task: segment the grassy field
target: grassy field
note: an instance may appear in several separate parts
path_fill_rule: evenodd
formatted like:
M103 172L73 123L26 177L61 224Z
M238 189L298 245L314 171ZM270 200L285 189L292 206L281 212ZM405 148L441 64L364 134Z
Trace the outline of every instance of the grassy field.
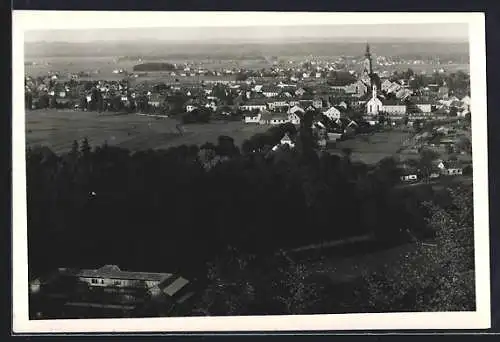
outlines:
M349 140L341 141L336 143L336 148L330 152L339 153L345 148L352 149L352 153L351 157L353 161L359 161L368 164L374 164L386 157L392 156L397 153L403 143L410 135L410 133L394 130L393 131L377 132L371 135L361 135Z
M26 141L28 146L43 145L48 146L56 152L64 152L69 150L73 141L87 137L92 146L101 145L106 141L109 145L117 146L136 151L152 148L157 149L186 144L194 144L199 145L209 142L216 143L219 135L228 135L234 138L235 144L240 145L246 139L257 133L267 130L268 126L252 125L237 122L184 125L182 134L176 129L177 121L172 119L159 119L131 114L101 114L89 112L84 112L49 110L26 111Z

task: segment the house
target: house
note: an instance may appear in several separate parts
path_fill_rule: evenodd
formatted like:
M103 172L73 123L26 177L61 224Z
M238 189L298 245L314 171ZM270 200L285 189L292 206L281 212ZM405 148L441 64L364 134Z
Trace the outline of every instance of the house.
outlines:
M217 109L217 105L216 101L213 100L205 104L205 107L210 109L211 111L215 112Z
M401 99L399 100L404 100L408 98L412 95L412 91L408 90L410 89L403 88L396 92L396 98Z
M306 90L302 88L297 88L299 89L295 90L295 95L298 96L303 96L306 92Z
M186 111L187 112L191 112L196 109L198 108L198 103L192 100L191 100L187 102L185 107Z
M288 109L288 112L289 114L298 113L304 114L305 112L305 110L301 107L297 105L294 105Z
M358 127L359 125L353 120L347 117L343 117L336 120L334 121L338 124L345 129L353 127Z
M345 93L353 95L358 97L362 97L366 95L367 94L369 89L367 85L363 82L359 79L358 81L351 83L339 88L340 87L333 87L339 90L343 90Z
M287 101L280 99L275 99L266 103L269 110L284 110L282 109L288 108L289 105Z
M341 101L338 105L338 107L340 107L346 109L348 108L348 106L346 102L345 101Z
M272 125L278 125L288 123L289 121L288 115L285 113L273 113L269 122Z
M445 85L444 85L438 89L438 97L441 99L447 99L449 95L449 88Z
M259 93L262 92L263 86L264 85L255 85L252 90L255 92Z
M463 167L459 161L438 161L437 166L440 170L442 175L462 175L463 173Z
M421 113L428 114L432 112L432 105L429 103L415 103L415 105Z
M259 123L263 125L278 125L283 124L289 122L288 115L285 113L273 113L265 111L266 112L262 112L261 117Z
M399 164L400 179L401 181L406 182L414 182L418 181L418 170L414 167L404 163L400 165Z
M323 102L321 98L316 98L312 100L312 106L316 108L317 109L321 109L323 106Z
M407 112L407 106L406 104L396 100L390 101L392 100L387 100L383 102L382 111L387 114L396 116L405 115Z
M263 95L269 98L278 96L280 94L281 90L279 87L263 87L261 92L262 92Z
M291 149L292 149L295 147L295 143L293 141L290 137L288 133L285 133L285 134L277 145L276 145L271 149L274 151L278 150L281 147L286 145L287 146Z
M395 94L402 89L402 86L399 84L395 82L393 82L388 88L386 91L387 94L391 94L391 93Z
M295 125L300 125L301 119L303 112L299 112L290 113L288 114L288 118L289 122Z
M151 94L148 99L148 104L153 107L157 107L156 108L160 107L162 100L160 94L156 94Z
M267 109L267 101L266 101L262 99L252 99L243 104L241 104L239 108L243 110L250 110L248 111L257 110L263 110Z
M160 316L174 313L176 309L184 307L195 294L192 283L183 277L168 273L155 273L122 271L117 265L106 265L97 269L73 269L61 268L47 276L38 278L30 283L30 297L43 299L44 305L32 308L36 316L42 318L84 318L94 317L98 318L111 317L140 317L151 308L155 307L155 314ZM52 305L46 305L48 300Z
M391 87L393 83L387 79L385 80L381 83L381 90L384 92L388 92L388 91Z
M341 114L340 110L333 106L324 112L322 113L331 120L333 121L334 120L340 119L340 114Z
M263 113L254 111L255 112L248 112L244 114L243 115L245 124L246 123L259 123L261 119L262 114Z

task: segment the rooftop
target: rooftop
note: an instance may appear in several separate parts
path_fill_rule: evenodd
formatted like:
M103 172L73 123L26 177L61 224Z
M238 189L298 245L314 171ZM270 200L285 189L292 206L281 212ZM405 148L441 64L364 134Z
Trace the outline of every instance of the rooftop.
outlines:
M156 281L160 282L171 277L173 274L165 273L159 273L137 272L122 271L118 266L114 265L106 265L98 269L84 269L77 272L76 276L88 278L101 278L118 279L137 280L152 281Z

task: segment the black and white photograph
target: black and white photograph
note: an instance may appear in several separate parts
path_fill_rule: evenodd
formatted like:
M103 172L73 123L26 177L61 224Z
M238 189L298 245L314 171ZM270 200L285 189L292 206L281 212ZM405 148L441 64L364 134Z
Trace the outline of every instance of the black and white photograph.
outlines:
M17 332L265 331L489 328L490 322L486 82L484 14L477 13L405 13L141 12L13 11L13 224L13 324Z

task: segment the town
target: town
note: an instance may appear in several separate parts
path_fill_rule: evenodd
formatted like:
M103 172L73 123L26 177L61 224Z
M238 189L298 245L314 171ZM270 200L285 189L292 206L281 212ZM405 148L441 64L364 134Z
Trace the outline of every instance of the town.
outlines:
M362 65L358 72L346 69L345 57L332 63L307 61L293 68L276 67L261 71L227 69L219 71L196 69L193 65L179 66L166 63L145 63L136 65L130 74L122 69L112 73L128 74L121 80L81 80L78 73L62 76L57 73L36 77L26 76L26 110L64 109L84 112L111 113L129 113L163 119L170 118L178 121L176 128L182 134L182 124L217 122L234 122L264 126L254 129L259 132L270 126L290 123L298 127L305 112L313 112L313 126L318 144L323 150L335 145L342 146L342 141L384 130L412 131L413 143L400 151L404 161L423 151L433 151L435 155L435 168L441 167L441 174L462 174L464 168L471 165L470 120L470 93L468 76L463 70L451 75L442 68L435 69L433 74L417 74L410 69L389 74L386 70L380 75L375 72L369 45L367 44L364 59L351 61ZM391 59L377 57L377 64L391 65ZM138 81L148 73L134 70L150 70L154 76L144 81ZM402 176L406 180L416 180L414 172ZM290 144L288 134L280 144ZM169 81L154 81L163 77L174 78ZM412 169L406 162L401 165L408 170ZM415 60L410 62L417 65L425 61Z
M132 69L114 68L108 78L98 71L29 73L34 63L27 63L25 80L26 134L28 149L28 187L40 192L30 197L33 223L39 230L31 229L33 269L38 269L30 284L32 318L91 317L136 317L192 315L263 314L272 306L259 307L253 291L275 275L274 262L298 270L292 251L316 250L319 243L360 238L393 248L424 243L434 245L437 238L421 219L420 204L453 185L469 187L472 183L471 106L469 73L462 70L446 70L453 61L374 56L369 43L358 57L324 60L312 58L299 61L267 58L270 68L254 69L238 67L211 70L195 63L152 62L136 57ZM305 313L331 309L347 298L344 279L360 279L362 274L336 275L327 309L298 307L294 295L278 305L277 313ZM61 192L53 197L54 208L78 218L44 218L48 205L40 202L56 188ZM71 268L54 266L62 261L42 244L59 241L67 262L73 261ZM41 120L72 124L82 139L66 132L63 123L58 137ZM286 230L291 226L308 227L311 236ZM144 268L154 269L154 265L171 268L168 273L144 272ZM201 254L195 266L187 260L194 249ZM281 284L293 290L297 284L285 277ZM421 64L432 65L432 72L417 71ZM50 225L52 241L40 231ZM66 231L67 221L74 223L76 233ZM244 280L258 273L263 273L259 281ZM141 272L121 271L122 265ZM79 241L86 241L89 247L77 247ZM382 261L390 257L377 250ZM348 304L359 311L360 303ZM312 263L315 257L308 254L306 260ZM313 303L309 296L300 302ZM255 265L243 271L243 264ZM131 232L141 225L141 233ZM362 254L363 247L352 247ZM401 63L410 67L398 70ZM152 221L164 222L161 227Z

